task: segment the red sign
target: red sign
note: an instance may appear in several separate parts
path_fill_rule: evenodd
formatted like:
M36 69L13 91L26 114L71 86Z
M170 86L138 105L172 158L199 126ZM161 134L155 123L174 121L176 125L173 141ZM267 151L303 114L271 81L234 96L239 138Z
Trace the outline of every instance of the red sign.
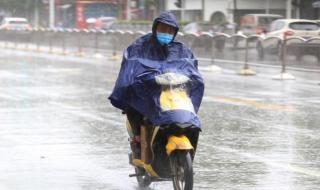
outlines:
M86 19L84 14L85 10L85 7L83 3L77 2L76 7L76 20L77 18L76 22L77 28L86 28L87 26Z
M86 7L90 4L106 3L116 5L117 3L117 1L115 0L77 0L76 3L76 27L80 29L88 28L88 24L86 19L88 19L85 14L86 12ZM66 0L58 0L63 3L64 2L68 0Z

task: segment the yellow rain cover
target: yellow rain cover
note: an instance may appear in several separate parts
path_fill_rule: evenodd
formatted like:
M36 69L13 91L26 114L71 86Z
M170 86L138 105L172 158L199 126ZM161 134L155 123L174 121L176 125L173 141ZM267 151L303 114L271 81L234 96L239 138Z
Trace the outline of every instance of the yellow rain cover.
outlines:
M194 108L190 98L189 97L185 91L177 89L169 89L161 92L160 99L160 105L162 109L162 110L166 111L175 110L179 110L177 109L189 111L194 113Z

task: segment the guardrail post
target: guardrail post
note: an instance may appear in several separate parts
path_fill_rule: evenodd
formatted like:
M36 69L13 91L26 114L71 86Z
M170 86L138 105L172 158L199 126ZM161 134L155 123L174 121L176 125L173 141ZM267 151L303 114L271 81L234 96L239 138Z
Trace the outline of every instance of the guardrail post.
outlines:
M101 58L103 57L102 54L99 53L99 37L100 31L102 34L102 31L96 30L92 31L94 32L94 57L97 58Z
M60 29L59 32L61 33L62 37L62 55L68 55L68 53L66 49L66 37L67 33L66 30L62 29Z
M216 39L213 37L211 45L211 54L210 59L211 57L211 65L214 65L215 61L215 55L216 57L215 53Z
M7 49L8 45L8 42L6 36L4 39L4 41L3 48L6 49ZM8 33L7 30L2 30L2 34L3 32L5 37L6 35L7 36Z
M53 34L51 39L52 53L57 54L59 54L59 50L55 50L55 42L57 42L53 40L59 38L59 30L57 28L53 28L52 30ZM56 48L59 48L58 44L56 44Z
M119 34L119 39L115 39L118 37L117 34L116 36L117 32L114 32L113 35L114 35L112 40L110 41L112 41L113 49L112 57L110 59L114 61L117 61L121 59L119 55L117 55L117 47L120 45L118 44L120 40L120 36L122 34L120 31Z
M40 28L39 33L38 39L39 43L38 53L39 52L45 51L40 49L40 46L41 48L40 43L44 41L45 36L45 32L46 32L45 28Z
M17 30L13 30L12 32L15 37L14 38L14 45L13 49L16 50L17 49L18 39L17 34Z
M217 38L215 36L211 36L211 45L210 54L211 52L210 59L210 66L204 69L204 70L216 72L220 72L222 71L221 67L220 67L216 65L215 64L215 51L216 47L215 49L217 42Z
M53 53L53 49L52 44L53 46L52 42L52 38L54 37L52 37L54 33L53 32L51 29L47 29L48 35L49 35L48 38L49 38L48 41L49 45L48 43L49 47L49 54L52 54Z
M256 75L256 72L249 68L248 60L249 54L249 39L250 41L249 37L246 37L245 40L246 47L245 48L245 57L244 66L242 70L241 69L239 73L240 75L249 76Z
M108 48L104 46L104 44L101 45L100 43L101 53L102 57L108 56L107 53L105 55L104 52L105 54L104 50L106 50L106 52ZM108 34L108 32L104 30L101 30L101 35L104 40L101 41L108 41L106 39L106 37ZM103 42L105 43L107 42Z
M7 44L6 42L6 47L7 49L11 49L11 43L10 38L12 34L12 30L7 30L9 38L9 39L6 40Z
M78 40L79 38L78 45L78 56L84 56L83 47L82 38L83 40L82 35L82 31L79 31L79 33L78 38L79 36Z
M285 73L286 71L287 58L286 60L287 56L287 41L285 36L283 41L282 48L281 60L282 64L282 69L281 73Z
M319 65L320 65L320 48L318 48L318 53L316 57Z
M248 54L249 42L248 38L246 38L246 42L245 53L245 64L244 68L247 69L249 68L248 63Z
M286 72L287 58L287 39L286 35L284 35L281 46L281 60L282 66L280 75L277 75L273 77L273 79L278 80L294 80L295 78L294 76Z
M96 30L92 31L94 32L94 51L96 55L98 52L98 31Z
M82 31L80 30L76 30L78 39L78 53L77 51L76 55L82 57L84 56L83 48L82 45L83 47L82 38Z
M59 30L61 37L62 43L61 44L62 48L61 46L62 51L62 55L66 55L67 54L66 51L66 38L65 38L63 29L61 29Z
M40 48L40 39L42 39L38 36L41 34L41 30L37 29L36 30L36 52L40 52L41 51Z
M31 40L32 36L33 29L28 29L27 32L28 30L28 34L26 38L25 49L25 51L29 51L29 44Z
M40 44L41 36L40 38L41 33L40 28L36 28L35 38L36 42L36 49L33 51L38 52L42 51L40 49Z

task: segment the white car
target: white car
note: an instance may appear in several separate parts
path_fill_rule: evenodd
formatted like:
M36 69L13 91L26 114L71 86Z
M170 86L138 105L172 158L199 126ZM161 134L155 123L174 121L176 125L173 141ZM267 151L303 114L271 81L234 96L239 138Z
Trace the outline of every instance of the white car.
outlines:
M280 50L281 44L280 40L284 38L284 37L288 38L293 37L300 37L306 40L313 38L320 38L320 28L319 23L311 20L295 19L281 19L274 21L271 25L270 32L265 35L265 40L258 42L257 46L257 50L259 58L263 60L265 53L276 54L280 55ZM318 50L320 47L320 43L304 43L299 40L288 42L288 53L295 54L297 57L297 59L301 59L302 55L307 54L316 55L319 59L319 54Z
M0 26L0 29L15 30L26 30L31 29L31 26L26 18L12 17L8 17L4 18Z
M259 35L265 32L269 32L270 30L270 24L275 20L283 18L283 16L274 14L248 14L241 17L240 22L240 32L241 30L244 35L255 35L255 34Z

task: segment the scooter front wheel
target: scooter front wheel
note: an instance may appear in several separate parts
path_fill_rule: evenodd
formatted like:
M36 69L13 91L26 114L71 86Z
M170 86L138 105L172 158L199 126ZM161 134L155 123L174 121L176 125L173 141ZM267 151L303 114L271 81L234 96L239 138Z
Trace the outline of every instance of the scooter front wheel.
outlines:
M189 151L175 151L170 157L170 161L172 173L172 177L174 190L192 190L193 188L193 169L191 156Z

